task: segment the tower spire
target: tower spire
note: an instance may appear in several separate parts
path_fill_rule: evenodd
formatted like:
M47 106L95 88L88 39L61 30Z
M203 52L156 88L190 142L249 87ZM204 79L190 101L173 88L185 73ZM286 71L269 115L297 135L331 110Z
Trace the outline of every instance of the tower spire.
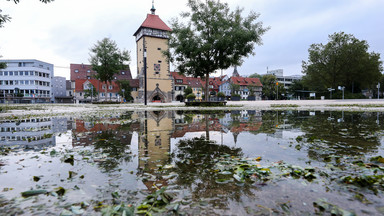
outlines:
M154 6L154 0L152 0L152 5L151 12L154 16L155 14L155 12L156 10Z

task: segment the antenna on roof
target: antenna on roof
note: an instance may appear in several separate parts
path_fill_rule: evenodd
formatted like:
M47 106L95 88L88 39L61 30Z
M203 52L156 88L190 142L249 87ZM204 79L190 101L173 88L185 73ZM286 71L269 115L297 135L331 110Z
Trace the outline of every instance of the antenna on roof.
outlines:
M151 12L154 16L155 14L155 12L156 10L154 6L154 0L152 0L152 5Z

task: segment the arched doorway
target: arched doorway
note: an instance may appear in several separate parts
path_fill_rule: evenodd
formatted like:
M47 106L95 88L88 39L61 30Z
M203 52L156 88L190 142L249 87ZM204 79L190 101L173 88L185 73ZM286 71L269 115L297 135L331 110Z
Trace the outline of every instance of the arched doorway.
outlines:
M155 95L152 99L152 102L162 102L162 100L160 96L159 95Z
M184 98L183 95L177 95L176 100L177 101L184 102Z

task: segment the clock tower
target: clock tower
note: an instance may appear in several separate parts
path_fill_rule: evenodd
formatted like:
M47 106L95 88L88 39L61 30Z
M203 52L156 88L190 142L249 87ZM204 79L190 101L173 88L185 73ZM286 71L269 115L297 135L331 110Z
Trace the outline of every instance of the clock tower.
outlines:
M136 49L137 57L137 72L139 79L139 89L138 96L139 102L160 102L164 103L173 101L173 80L171 75L169 62L162 52L168 50L168 46L169 34L172 30L161 20L159 16L155 14L156 8L152 5L151 13L147 15L145 20L135 33L134 35L136 39L137 51Z

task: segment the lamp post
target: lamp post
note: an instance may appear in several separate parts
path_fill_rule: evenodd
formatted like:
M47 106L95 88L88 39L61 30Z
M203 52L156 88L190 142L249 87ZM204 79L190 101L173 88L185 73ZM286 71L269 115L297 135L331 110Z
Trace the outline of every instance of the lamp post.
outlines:
M277 91L276 98L278 101L278 87L279 83L277 82L276 81L276 85Z
M328 88L328 91L330 91L330 99L332 99L332 91L334 91L336 89Z
M378 98L379 100L379 96L380 90L379 92L380 88L380 84L379 82L377 86L378 90Z
M338 86L338 89L341 90L342 90L342 98L344 101L344 91L345 87L343 86Z
M123 102L125 102L125 89L122 89L123 95L122 94Z

